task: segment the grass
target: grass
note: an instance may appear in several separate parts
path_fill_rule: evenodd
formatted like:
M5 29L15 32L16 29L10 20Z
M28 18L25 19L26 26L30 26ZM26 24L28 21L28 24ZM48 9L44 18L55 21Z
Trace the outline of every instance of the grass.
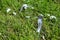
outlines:
M60 23L60 4L57 2L50 0L0 0L0 32L1 36L0 34L0 40L38 40L38 34L36 33L37 25L37 21L38 19L34 17L37 17L41 14L45 15L44 16L43 20L43 24L40 35L40 39L42 40L42 36L44 35L46 40L60 40L60 25L59 27ZM25 5L25 3L29 5L34 7L34 9L29 8L26 10L20 13L19 10L24 3ZM55 20L58 20L53 22L51 21L50 21L48 16L46 16L46 14L50 14L55 16L58 18ZM11 8L11 10L8 14L6 11L7 8ZM16 15L12 15L13 11L14 11L18 14ZM28 19L24 16L32 16Z

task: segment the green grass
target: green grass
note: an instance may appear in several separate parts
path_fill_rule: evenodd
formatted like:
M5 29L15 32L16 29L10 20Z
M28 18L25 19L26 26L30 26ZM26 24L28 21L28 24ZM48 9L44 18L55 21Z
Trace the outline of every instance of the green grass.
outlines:
M60 4L57 2L50 0L0 0L0 31L1 35L0 36L0 40L38 40L38 33L37 35L36 30L38 26L37 27L37 22L38 18L34 18L39 16L39 14L43 14L44 16L43 20L43 24L40 35L40 39L42 40L41 36L42 38L42 35L44 35L46 40L60 40ZM25 3L29 5L34 7L34 9L29 8L26 10L20 13L19 10L24 3L25 5ZM46 16L46 14L50 14L55 16L58 18L56 20L58 21L52 22L48 19L50 18ZM6 11L7 8L11 8L11 10L8 14ZM13 11L14 11L18 14L16 15L12 15ZM32 17L28 19L24 16L30 16Z

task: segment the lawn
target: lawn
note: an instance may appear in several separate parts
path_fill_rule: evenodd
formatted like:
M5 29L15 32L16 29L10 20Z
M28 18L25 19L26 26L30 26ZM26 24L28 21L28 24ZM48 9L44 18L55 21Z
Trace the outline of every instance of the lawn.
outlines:
M0 40L38 40L39 38L41 39L39 40L44 40L43 37L44 35L45 40L60 40L60 4L58 0L0 0ZM43 18L43 24L41 29L40 36L41 37L38 37L39 35L36 31L38 27L37 20L38 20L38 16L41 14L44 15ZM20 13L20 10L23 4L26 4L30 7L25 10L22 10ZM52 20L48 19L50 18L51 15L52 17L52 15L56 17L56 19ZM12 9L8 12L7 11L8 8ZM14 11L16 14L15 16L13 13ZM50 15L49 17L47 14L51 14Z

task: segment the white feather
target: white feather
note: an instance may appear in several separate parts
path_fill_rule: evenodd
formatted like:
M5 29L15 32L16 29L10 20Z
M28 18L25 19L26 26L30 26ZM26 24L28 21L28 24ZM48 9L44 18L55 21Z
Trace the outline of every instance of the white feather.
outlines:
M42 19L38 19L38 27L37 32L40 32L42 24Z

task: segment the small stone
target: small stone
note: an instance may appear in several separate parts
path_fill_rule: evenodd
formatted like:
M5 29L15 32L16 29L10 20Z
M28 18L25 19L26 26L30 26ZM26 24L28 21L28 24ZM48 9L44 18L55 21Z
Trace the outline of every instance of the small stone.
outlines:
M11 11L11 9L9 8L7 8L7 13Z
M13 12L13 15L16 15L16 12Z
M56 19L56 16L50 16L50 19Z

